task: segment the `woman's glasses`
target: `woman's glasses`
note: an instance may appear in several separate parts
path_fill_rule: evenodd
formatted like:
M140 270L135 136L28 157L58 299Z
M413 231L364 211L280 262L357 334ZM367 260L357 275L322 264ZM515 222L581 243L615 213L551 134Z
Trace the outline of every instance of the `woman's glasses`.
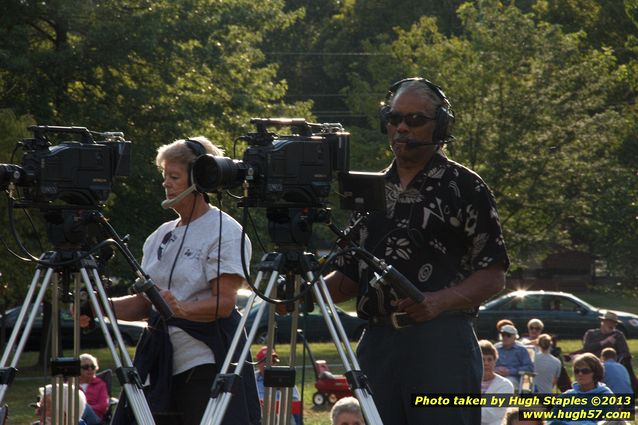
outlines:
M434 118L425 115L421 113L413 113L403 114L398 112L390 111L387 115L387 120L390 124L394 126L398 126L401 122L405 122L408 127L417 127L425 125L429 121L434 120Z
M96 368L96 366L92 364L86 364L81 366L81 369L86 370L95 370Z
M592 369L588 368L574 368L574 373L575 375L580 374L588 374L592 373Z

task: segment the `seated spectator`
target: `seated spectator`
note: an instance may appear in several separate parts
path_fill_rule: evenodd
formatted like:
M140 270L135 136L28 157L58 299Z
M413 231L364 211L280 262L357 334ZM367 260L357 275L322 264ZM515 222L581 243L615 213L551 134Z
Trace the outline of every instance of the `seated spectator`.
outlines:
M498 351L498 358L496 364L495 372L509 380L513 385L516 390L518 390L520 377L519 372L533 372L534 368L529 354L525 346L517 340L518 336L518 331L513 325L504 325L501 329L501 341L495 345Z
M494 373L494 370L498 356L498 352L492 343L486 340L482 340L478 342L482 353L483 365L483 376L481 386L481 394L514 394L514 386L509 380ZM481 425L500 425L507 408L483 407L481 413Z
M632 390L630 378L629 374L625 367L617 362L617 355L615 350L609 346L601 351L601 360L603 364L604 373L603 382L612 390L614 394L631 394Z
M48 425L52 423L53 410L52 391L52 385L49 384L44 387L39 388L40 395L38 404L36 402L36 415L38 416L40 425ZM63 402L63 422L67 423L68 419L67 419L70 409L69 405L70 400L69 395L68 384L64 383L62 396ZM79 412L83 412L87 404L85 395L82 391L78 391L79 399ZM82 418L78 422L79 425L86 425L86 422Z
M359 402L355 397L345 397L338 400L330 411L331 419L331 425L365 425L365 422L361 410Z
M552 341L551 336L547 334L541 334L537 339L540 352L535 355L534 362L534 370L536 374L534 381L535 387L535 392L540 393L552 393L560 375L562 366L560 360L550 354L550 352Z
M525 345L529 345L535 347L535 352L539 352L538 347L538 338L545 327L543 323L540 319L534 318L529 320L527 324L528 334L521 338L521 342Z
M87 403L92 409L99 420L98 423L102 421L109 406L109 397L107 385L102 379L95 375L99 367L97 358L92 355L87 353L80 354L81 372L79 379L80 387L85 394ZM87 420L88 425L93 425L95 422L91 420Z
M588 395L609 395L613 394L611 390L605 384L601 382L603 377L603 367L599 359L591 353L585 353L575 357L573 365L573 370L576 383L573 384L573 388L563 393L558 397L568 397ZM603 415L611 411L618 410L615 406L594 405L589 398L587 404L574 404L563 406L557 405L551 410L557 414L560 409L564 412L577 412L581 415L584 411L591 410L596 410L597 414L602 412ZM584 425L596 425L596 421L581 418L577 421L552 421L549 425L560 423Z
M257 386L259 400L263 405L265 394L264 372L266 367L266 356L268 349L266 346L262 346L255 356L255 359L257 368L255 372L255 378ZM279 362L279 357L273 348L271 354L272 363L273 365ZM299 401L300 399L299 393L296 387L293 387L292 398L293 401ZM301 419L300 414L296 413L292 415L296 425L301 425ZM280 392L278 389L276 397L278 401L280 397Z

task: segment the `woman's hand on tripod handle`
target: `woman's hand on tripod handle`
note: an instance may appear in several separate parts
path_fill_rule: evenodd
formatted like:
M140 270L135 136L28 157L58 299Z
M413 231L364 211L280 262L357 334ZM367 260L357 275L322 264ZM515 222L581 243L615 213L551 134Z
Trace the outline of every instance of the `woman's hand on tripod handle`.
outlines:
M160 294L172 312L174 317L179 318L187 318L187 313L186 313L184 304L176 298L174 294L169 290L160 290Z

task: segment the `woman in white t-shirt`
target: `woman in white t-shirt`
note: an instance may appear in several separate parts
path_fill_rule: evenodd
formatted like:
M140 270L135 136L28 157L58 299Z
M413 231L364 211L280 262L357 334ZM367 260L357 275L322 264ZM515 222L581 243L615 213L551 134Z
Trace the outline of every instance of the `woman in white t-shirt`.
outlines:
M144 242L142 267L161 291L162 296L175 316L167 324L159 318L144 295L135 295L114 299L113 303L118 319L139 320L149 317L149 325L138 345L134 362L143 381L149 384L147 399L157 421L174 424L199 424L210 397L210 389L227 352L227 346L239 323L239 314L235 308L237 290L241 287L245 280L243 258L248 268L251 255L251 244L247 237L242 241L242 228L233 218L209 204L206 195L197 191L191 181L192 163L201 155L221 156L223 152L204 137L174 141L158 149L156 163L162 174L166 198L161 207L177 212L178 217L159 226ZM246 365L243 383L245 393L233 396L223 423L251 424L259 421L259 407L251 365ZM113 424L129 423L119 409Z

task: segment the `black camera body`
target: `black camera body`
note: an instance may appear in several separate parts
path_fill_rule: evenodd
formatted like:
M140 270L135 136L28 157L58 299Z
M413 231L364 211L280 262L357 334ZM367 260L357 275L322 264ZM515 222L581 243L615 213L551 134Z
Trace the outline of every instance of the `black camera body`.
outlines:
M102 141L94 141L92 132L85 127L31 126L27 128L34 133L34 138L19 142L24 151L21 165L0 164L0 187L6 188L11 182L18 186L20 195L19 202L24 206L45 207L54 201L64 201L68 207L87 208L102 206L110 194L114 178L120 176L129 176L130 170L131 142L123 139L123 134L118 132L96 133L106 138ZM80 141L66 141L53 146L47 136L51 133L80 135Z
M239 138L249 143L242 161L208 155L203 155L196 160L193 169L193 181L200 191L209 192L237 187L247 182L247 193L242 202L242 206L272 208L323 208L330 193L333 174L337 172L347 172L349 168L349 148L350 134L344 131L341 125L331 123L317 124L309 123L304 119L272 118L256 118L251 120L258 131ZM267 132L267 127L289 127L297 131L291 135L280 136Z

